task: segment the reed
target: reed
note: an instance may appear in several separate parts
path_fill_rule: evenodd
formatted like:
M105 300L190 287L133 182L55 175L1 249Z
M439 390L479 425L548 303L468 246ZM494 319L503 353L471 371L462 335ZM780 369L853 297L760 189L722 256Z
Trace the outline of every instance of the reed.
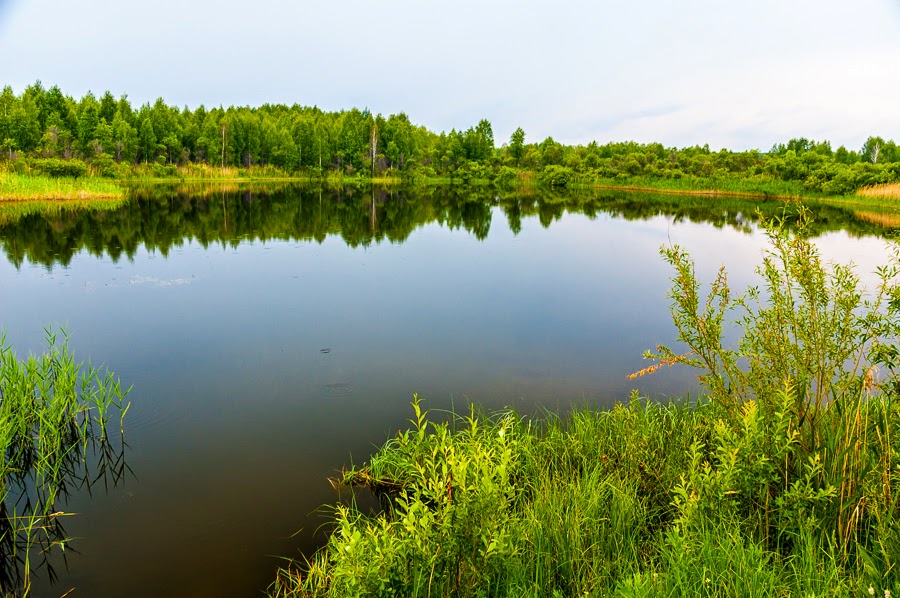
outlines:
M864 187L856 191L856 194L860 196L874 198L900 199L900 183L890 183Z
M382 494L386 508L379 516L367 516L350 506L334 507L334 531L327 546L310 561L283 568L270 589L271 596L698 596L860 595L861 588L896 589L898 580L891 542L897 538L897 522L889 505L882 505L862 523L868 532L846 547L827 521L829 506L839 500L828 485L806 471L766 503L758 498L784 482L768 478L764 466L778 456L777 450L766 450L762 428L740 439L722 433L722 412L713 401L698 405L650 403L636 399L609 410L576 409L563 418L550 414L531 419L507 412L433 420L421 409L412 428L397 435L363 466L344 473L343 483L367 486ZM871 408L889 419L899 415L878 399ZM872 441L856 452L866 455L879 454L885 444ZM874 482L862 492L876 491ZM804 456L791 452L789 461ZM772 529L759 529L768 520Z
M69 493L87 487L100 480L117 482L124 474L123 421L130 405L124 400L128 392L111 373L75 361L64 333L58 343L58 334L47 329L47 350L41 355L18 359L4 338L0 336L0 445L3 449L0 453L0 595L28 595L33 573L37 568L45 568L53 577L53 558L62 553L71 541L66 535L61 521L69 515L61 510Z

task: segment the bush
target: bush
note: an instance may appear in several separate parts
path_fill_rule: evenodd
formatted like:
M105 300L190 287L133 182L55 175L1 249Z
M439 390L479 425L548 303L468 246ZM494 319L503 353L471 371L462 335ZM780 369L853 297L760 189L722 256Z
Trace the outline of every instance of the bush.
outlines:
M763 291L753 287L741 296L733 296L723 267L703 300L692 262L681 247L663 247L662 255L676 270L670 295L674 322L688 353L678 354L666 347L651 355L667 363L684 363L700 369L700 376L721 416L711 443L703 448L713 456L699 460L679 492L684 502L719 509L722 503L735 503L736 512L746 517L764 505L759 532L767 541L783 541L785 536L797 535L812 516L823 533L834 534L845 553L853 553L857 542L893 508L891 482L899 462L888 422L897 415L894 400L900 383L896 373L900 360L897 344L900 337L900 257L895 247L891 263L878 268L879 286L867 295L850 266L823 263L816 246L804 235L809 220L801 208L798 233L789 233L780 220L765 223L770 245L758 270L763 280ZM723 324L739 321L744 333L736 348L725 347L722 342Z
M166 164L152 163L152 173L154 177L162 178L177 177L177 166L173 164Z
M566 187L574 177L574 173L570 168L556 165L545 166L539 179L545 184L552 187Z
M120 176L120 171L118 165L112 157L104 153L100 153L91 162L91 166L100 176L108 178L116 178Z
M497 185L502 186L511 186L517 177L517 173L516 169L508 166L502 166L499 170L494 180Z
M30 165L32 169L39 173L45 174L52 177L70 177L77 178L86 175L88 170L87 164L81 160L77 159L37 158L31 160Z

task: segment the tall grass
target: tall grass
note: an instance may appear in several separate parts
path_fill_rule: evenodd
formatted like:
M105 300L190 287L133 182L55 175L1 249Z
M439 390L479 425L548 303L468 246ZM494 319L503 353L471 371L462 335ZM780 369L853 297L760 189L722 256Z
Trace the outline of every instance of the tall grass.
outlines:
M735 295L723 270L706 290L696 278L691 258L679 247L665 247L662 254L675 270L670 296L674 321L687 352L661 347L651 357L697 368L706 387L706 397L694 404L655 404L636 397L609 410L577 409L563 418L549 414L532 420L507 411L434 421L416 399L411 429L399 433L361 467L344 472L343 483L370 487L385 498L385 511L377 516L365 516L350 506L334 507L334 531L327 545L309 561L284 568L270 589L272 596L859 596L900 590L900 522L897 499L900 482L898 377L900 317L900 256L876 270L881 284L866 294L850 267L826 264L802 231L790 234L778 220L767 223L770 244L759 269L764 288ZM723 328L735 320L743 325L743 337L733 348L722 345Z
M23 174L0 170L0 201L47 200L123 199L125 194L123 189L119 183L105 179L93 177L54 177L38 174Z
M20 360L0 336L0 448L0 548L0 595L29 594L33 572L43 567L53 577L53 557L62 556L69 542L62 524L65 514L61 509L70 492L87 487L100 480L117 482L125 472L123 436L123 421L129 405L124 400L127 393L110 373L75 362L64 338L58 343L56 333L47 330L47 351Z
M808 191L801 182L780 180L766 175L746 176L714 176L708 177L686 176L678 178L668 178L648 175L628 176L623 175L613 178L595 178L588 175L578 179L579 183L606 188L617 188L695 194L712 196L738 196L784 198L797 198L821 195Z
M856 194L866 197L879 198L900 199L900 183L890 183L864 187L856 191Z

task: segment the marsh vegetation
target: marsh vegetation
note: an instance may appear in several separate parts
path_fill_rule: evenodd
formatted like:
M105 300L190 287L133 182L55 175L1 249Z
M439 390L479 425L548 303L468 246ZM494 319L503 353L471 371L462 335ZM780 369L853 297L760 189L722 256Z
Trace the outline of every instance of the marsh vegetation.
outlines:
M900 520L897 516L900 462L897 340L900 333L900 258L877 268L878 287L864 293L851 266L827 264L807 236L805 215L795 232L787 231L782 221L766 221L769 244L759 268L762 285L736 295L723 268L708 286L700 285L691 256L675 245L661 250L674 272L669 297L680 348L660 347L648 355L655 363L635 375L647 375L664 366L695 367L704 386L697 401L657 403L636 396L608 410L584 409L526 418L509 411L433 416L414 400L412 427L397 434L364 464L345 471L340 483L368 488L383 497L383 511L372 515L341 505L334 507L334 530L327 546L309 561L284 568L270 591L273 596L805 596L888 595L900 587ZM744 332L733 347L725 342L724 326L737 322Z
M72 494L90 492L92 487L115 485L126 475L123 419L130 405L124 400L128 392L110 372L76 362L63 332L46 331L46 351L20 360L4 338L0 338L0 492L0 594L5 595L28 595L36 571L53 579L59 566L64 565L67 550L77 549L77 543L66 535L64 520L72 514L65 512L66 501Z

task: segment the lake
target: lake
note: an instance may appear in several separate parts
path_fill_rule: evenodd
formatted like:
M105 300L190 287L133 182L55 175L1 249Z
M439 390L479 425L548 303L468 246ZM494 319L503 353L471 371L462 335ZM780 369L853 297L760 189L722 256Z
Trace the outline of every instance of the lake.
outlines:
M578 193L459 191L444 187L409 190L234 187L151 188L113 210L0 208L0 279L2 285L0 326L20 356L44 348L42 325L66 325L77 358L107 365L132 390L126 428L128 474L122 483L73 496L65 508L79 514L65 521L72 547L54 585L38 575L34 596L58 596L75 587L75 596L254 596L267 588L283 558L309 555L325 540L321 527L337 494L328 481L346 465L360 463L412 417L411 401L417 393L428 409L466 412L471 402L489 409L513 408L528 415L578 405L605 407L627 399L633 389L658 401L697 394L695 372L675 367L632 381L627 375L648 365L641 352L676 340L666 297L671 272L658 254L661 245L677 242L691 250L701 279L709 281L724 263L734 290L752 284L765 242L755 214L780 215L784 205L773 201L582 191ZM882 230L843 210L812 205L817 242L825 256L873 267L887 256Z

